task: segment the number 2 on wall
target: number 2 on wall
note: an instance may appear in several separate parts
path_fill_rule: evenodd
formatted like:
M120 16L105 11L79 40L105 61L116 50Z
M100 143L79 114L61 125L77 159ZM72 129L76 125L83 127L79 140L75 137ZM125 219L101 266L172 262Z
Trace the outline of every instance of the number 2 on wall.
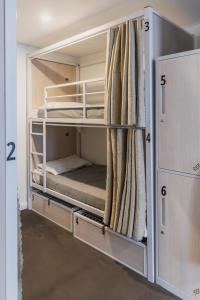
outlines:
M16 159L16 157L14 155L15 150L16 146L14 142L9 142L7 145L7 147L11 148L10 149L9 153L7 157L7 161L12 161Z

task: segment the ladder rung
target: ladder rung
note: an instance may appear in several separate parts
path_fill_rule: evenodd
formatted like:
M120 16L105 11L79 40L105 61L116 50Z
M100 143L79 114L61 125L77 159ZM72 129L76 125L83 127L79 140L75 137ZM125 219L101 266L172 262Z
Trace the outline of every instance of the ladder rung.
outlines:
M43 125L42 119L40 123L35 121L32 121L32 125L36 125L41 126Z
M33 155L43 156L43 153L35 152L31 152L32 156Z
M40 172L36 170L31 170L31 173L36 174L43 176L43 171Z
M43 136L43 133L41 133L31 132L31 135L42 136Z

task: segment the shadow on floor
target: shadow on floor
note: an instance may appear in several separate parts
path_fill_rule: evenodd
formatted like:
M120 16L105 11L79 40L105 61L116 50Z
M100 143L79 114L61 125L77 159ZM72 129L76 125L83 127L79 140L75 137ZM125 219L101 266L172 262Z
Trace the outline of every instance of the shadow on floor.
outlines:
M111 259L76 239L68 232L33 212L27 210L22 212L23 248L24 259L23 282L23 300L148 300L170 300L177 299L161 289L150 284L140 276L117 263Z

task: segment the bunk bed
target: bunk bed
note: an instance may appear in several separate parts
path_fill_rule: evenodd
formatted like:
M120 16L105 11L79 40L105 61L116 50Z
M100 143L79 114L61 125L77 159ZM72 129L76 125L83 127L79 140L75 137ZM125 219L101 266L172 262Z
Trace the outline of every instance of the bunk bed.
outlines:
M74 49L79 43L88 42L91 38L106 37L106 55L105 72L101 77L95 76L85 80L74 77L70 82L44 85L43 98L37 106L37 113L33 115L32 100L31 75L29 82L30 88L29 105L30 143L30 186L41 191L46 195L54 196L74 205L81 210L77 210L74 215L73 230L75 236L146 277L152 282L154 281L154 266L155 260L154 237L154 103L154 81L153 62L156 56L192 49L193 45L193 39L189 34L159 15L159 14L149 7L139 12L88 31L36 52L29 57L29 70L30 74L33 60L68 47ZM97 165L87 166L71 172L54 175L47 173L47 148L46 132L48 126L69 126L82 127L83 123L87 127L105 128L107 132L107 160L106 167L101 168ZM33 168L33 157L37 157L42 165L42 174L39 172L39 182L33 181L33 174L37 172L37 163ZM42 137L42 150L33 150L33 140L36 135ZM103 83L103 88L90 91L87 87L90 83L98 83ZM133 35L137 41L137 52L132 41L127 39L127 32ZM121 52L116 48L126 40L128 46L125 51ZM80 73L80 60L75 62L76 73ZM38 132L32 131L35 125L39 125L43 129ZM72 93L66 93L65 88L73 88ZM95 101L88 101L87 97L95 97ZM76 153L81 154L79 142ZM57 89L64 89L58 93L51 93ZM28 207L32 208L32 199ZM96 96L101 97L96 103ZM95 219L93 214L102 219ZM97 228L104 234L103 238ZM136 58L135 65L131 62ZM138 224L140 218L143 224ZM139 99L135 104L135 98ZM105 183L105 174L107 179ZM89 182L85 182L86 178Z

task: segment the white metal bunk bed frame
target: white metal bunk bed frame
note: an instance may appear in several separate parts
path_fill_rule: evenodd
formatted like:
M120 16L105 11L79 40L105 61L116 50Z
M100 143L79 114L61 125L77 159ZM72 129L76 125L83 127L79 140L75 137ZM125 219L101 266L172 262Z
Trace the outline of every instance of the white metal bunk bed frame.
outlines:
M183 29L164 17L159 15L155 10L150 7L147 7L142 10L135 13L100 26L82 33L69 38L35 52L28 57L28 67L29 107L28 111L30 117L31 99L31 59L38 58L49 53L58 51L66 47L88 39L107 32L111 28L131 19L144 18L146 27L148 27L145 33L145 98L149 100L146 103L146 137L148 141L146 144L146 177L147 199L147 232L148 230L147 249L148 256L147 265L147 277L150 282L155 282L155 239L154 235L155 229L154 202L155 196L155 174L154 151L154 91L154 66L153 62L155 57L153 39L153 16L155 15L170 23L176 28L183 31ZM54 125L59 124L59 126L67 122L63 119L55 119L45 118L45 120L35 118L31 118L30 122L33 124L39 122L44 126L49 124ZM46 188L46 191L51 195L59 197L59 194ZM78 120L70 120L70 122L76 124ZM29 208L31 208L31 197L29 197ZM46 168L43 169L46 173ZM29 190L29 196L30 194L30 188ZM93 128L94 124L92 124Z
M30 118L31 113L32 98L31 91L31 60L49 54L49 53L58 51L66 47L99 35L107 33L109 29L131 19L143 18L151 24L153 15L153 13L157 13L150 6L142 10L127 16L105 24L69 38L55 44L39 50L28 56L28 91L29 89L28 98L28 114ZM153 143L150 143L146 149L147 165L146 163L147 177L147 221L148 235L147 250L148 254L147 271L147 276L149 281L153 282L155 281L154 268L154 206L153 202L154 196L154 184L152 176L153 172ZM153 46L151 40L152 30L149 30L145 37L145 43L148 50L145 57L146 73L145 77L146 85L145 95L148 99L146 107L147 114L146 127L146 132L151 135L151 139L153 140L153 123L152 119L153 115L153 101L152 80L153 68L152 64L153 56ZM31 118L30 120L30 124L39 123L44 125L49 124L62 124L66 123L65 119L51 118L40 119L38 118ZM67 197L46 188L46 192L53 196L60 198L67 201ZM32 172L29 176L30 187L31 186L42 189L32 182ZM28 205L31 210L32 205L31 194L30 188L28 191L29 197L29 201ZM77 119L70 119L70 123L78 124ZM87 206L81 208L91 211L91 206L85 207ZM76 204L72 199L74 205L81 206L78 200ZM90 125L90 120L86 119L85 123ZM44 164L44 172L46 172L46 164ZM103 212L99 211L99 216ZM32 124L28 129L32 128ZM31 143L27 146L30 147ZM92 124L93 128L94 124Z
M104 95L104 91L91 92L87 92L87 84L99 82L104 82L106 78L102 77L101 77L93 79L78 81L67 83L54 85L46 86L44 89L44 118L47 119L48 104L48 100L64 98L71 97L75 97L77 98L82 96L82 102L78 101L76 102L81 104L72 106L74 105L64 106L66 107L62 110L69 109L82 109L83 115L83 117L74 119L70 118L64 118L64 122L67 123L80 123L104 124L105 122L105 118L97 119L88 119L87 114L87 109L90 108L105 108L105 103L103 104L87 104L87 96L96 95ZM82 93L67 94L61 95L52 96L48 96L48 90L72 86L76 86L82 86ZM64 103L67 104L67 102Z
M38 152L32 151L32 138L30 138L30 172L29 176L30 180L30 186L31 186L38 189L55 197L65 201L73 205L86 210L101 217L103 217L104 213L105 212L101 210L84 203L79 201L75 199L57 192L52 190L47 187L47 171L46 150L46 132L47 126L58 126L75 127L73 126L80 128L80 127L79 125L67 124L52 123L48 123L44 120L41 122L30 122L30 137L34 136L38 136L43 137L43 141L42 146L43 150L42 152ZM42 160L43 168L40 172L36 170L33 169L32 158L32 156L38 156L42 157ZM38 184L34 182L32 178L33 174L37 174L42 176L43 178L43 184ZM38 125L42 126L42 132L37 132L33 131L33 125ZM91 127L92 126L82 125L81 127ZM93 128L96 127L98 126L93 126Z

